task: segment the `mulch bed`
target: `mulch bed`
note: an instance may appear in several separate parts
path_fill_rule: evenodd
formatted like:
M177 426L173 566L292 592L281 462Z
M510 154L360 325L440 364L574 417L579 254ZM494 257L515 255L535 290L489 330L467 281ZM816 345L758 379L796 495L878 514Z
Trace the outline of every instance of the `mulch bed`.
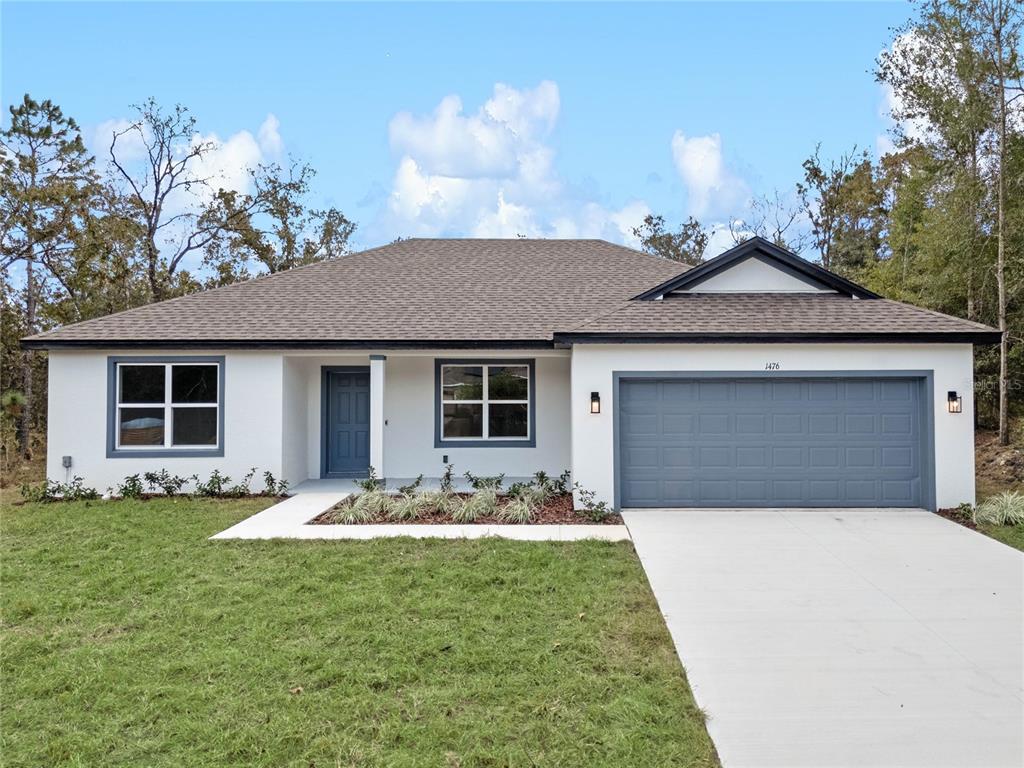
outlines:
M592 521L580 512L574 511L572 494L561 494L551 498L535 512L532 521L524 525L579 525L583 524L612 525L622 524L622 516L612 513L597 521ZM470 523L455 523L449 515L433 510L414 520L393 520L386 518L380 518L364 524L377 524L450 525L459 524L472 525L506 525L511 524L496 515L481 517ZM337 509L353 503L356 496L350 496L342 502L311 520L309 524L320 525L336 525L335 516ZM509 497L499 496L499 507L507 503ZM463 499L472 494L458 494Z
M965 516L955 508L947 508L943 509L938 509L936 513L940 516L951 521L959 524L969 529L977 531L977 526L970 517Z

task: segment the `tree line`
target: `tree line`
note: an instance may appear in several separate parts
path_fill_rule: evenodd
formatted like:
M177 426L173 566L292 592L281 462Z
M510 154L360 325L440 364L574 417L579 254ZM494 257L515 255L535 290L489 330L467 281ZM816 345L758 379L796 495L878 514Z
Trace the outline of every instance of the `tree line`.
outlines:
M926 0L917 4L917 16L896 31L892 45L874 63L875 78L892 91L892 148L878 159L855 147L837 158L822 158L819 146L810 153L792 190L753 199L748 216L730 221L730 234L737 243L755 234L819 260L822 265L886 297L985 323L1003 332L999 348L979 348L976 358L975 385L980 425L997 427L1001 444L1009 443L1011 418L1024 392L1024 153L1024 95L1021 58L1022 4L1011 0ZM634 232L646 250L690 265L702 261L712 233L693 217L671 229L662 216L651 214Z
M319 209L308 204L315 171L310 165L294 161L262 164L247 170L246 191L228 188L210 166L218 144L198 137L195 118L184 105L165 110L153 98L133 107L134 120L112 133L102 163L87 150L78 124L55 103L26 96L10 108L10 123L0 134L0 303L0 390L4 417L3 446L8 460L16 436L19 453L30 458L45 420L45 356L20 350L18 339L49 328L114 313L158 301L346 254L355 224L336 208Z

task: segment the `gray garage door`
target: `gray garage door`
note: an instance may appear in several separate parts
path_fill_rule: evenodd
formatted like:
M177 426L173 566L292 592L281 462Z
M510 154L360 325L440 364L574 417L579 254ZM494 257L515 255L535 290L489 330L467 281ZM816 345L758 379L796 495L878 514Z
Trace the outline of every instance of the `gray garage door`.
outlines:
M922 383L920 379L869 378L623 379L619 386L618 459L620 502L622 507L753 506L923 506Z

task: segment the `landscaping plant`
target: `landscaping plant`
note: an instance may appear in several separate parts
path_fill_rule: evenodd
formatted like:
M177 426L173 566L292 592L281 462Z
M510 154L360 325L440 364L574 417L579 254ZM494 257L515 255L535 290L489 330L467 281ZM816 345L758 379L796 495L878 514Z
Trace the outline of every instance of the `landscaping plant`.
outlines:
M127 476L122 483L118 484L115 490L116 495L122 498L131 499L136 499L141 498L144 492L143 484L139 474Z
M973 519L976 524L1015 525L1024 525L1024 494L1016 491L1005 491L987 499L976 507Z
M368 517L360 522L365 522L390 516L395 502L392 496L377 487L370 491L357 495L350 506L356 509L361 513L365 513Z
M605 501L595 502L596 492L585 489L577 482L574 487L578 493L583 507L581 513L590 520L596 522L601 522L613 511Z
M368 469L368 476L364 479L356 480L355 482L360 488L362 490L367 493L378 490L381 484L374 467L370 466Z
M198 479L193 476L192 478L172 475L165 469L162 469L158 472L147 472L142 475L152 492L159 489L164 495L170 496L178 494L190 479Z
M505 477L505 473L495 476L475 476L468 471L464 475L474 490L491 489L497 491L501 489Z
M288 488L289 484L286 480L276 480L272 473L268 469L263 475L265 486L264 495L269 496L284 496Z
M498 509L498 499L496 490L492 488L484 488L472 494L463 500L462 504L452 511L452 518L457 523L470 523L482 517L492 516Z
M229 495L230 481L230 477L222 474L215 468L206 482L200 482L196 477L196 492L199 496L210 497L224 497Z
M25 484L20 488L22 497L29 502L48 502L93 500L101 498L99 492L94 488L84 486L84 479L75 475L69 483L62 483L46 479L42 484Z
M454 464L450 463L445 465L445 470L440 479L440 486L441 490L450 493L454 492Z
M500 519L504 522L514 524L525 524L530 523L534 516L537 507L525 497L517 497L509 500L500 510L498 514Z
M399 494L408 495L414 494L420 487L422 483L424 475L421 473L412 483L403 486L399 486L398 490Z
M256 473L256 467L252 467L248 473L243 478L241 482L229 488L225 495L233 497L243 497L251 495L250 484Z

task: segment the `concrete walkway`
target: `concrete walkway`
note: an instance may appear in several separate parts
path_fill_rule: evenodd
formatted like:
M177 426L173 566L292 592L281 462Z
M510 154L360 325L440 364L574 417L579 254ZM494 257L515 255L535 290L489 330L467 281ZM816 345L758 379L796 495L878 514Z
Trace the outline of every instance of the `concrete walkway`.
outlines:
M264 510L211 537L215 540L232 539L368 539L406 536L416 538L473 538L496 537L520 540L545 541L573 541L589 539L612 541L629 540L629 533L625 525L418 525L414 524L334 525L308 525L309 521L358 490L352 480L318 480L304 482L291 491L293 495L283 501Z
M698 701L709 716L708 727L725 768L873 766L1015 768L1024 765L1024 554L923 510L626 510L624 517Z

